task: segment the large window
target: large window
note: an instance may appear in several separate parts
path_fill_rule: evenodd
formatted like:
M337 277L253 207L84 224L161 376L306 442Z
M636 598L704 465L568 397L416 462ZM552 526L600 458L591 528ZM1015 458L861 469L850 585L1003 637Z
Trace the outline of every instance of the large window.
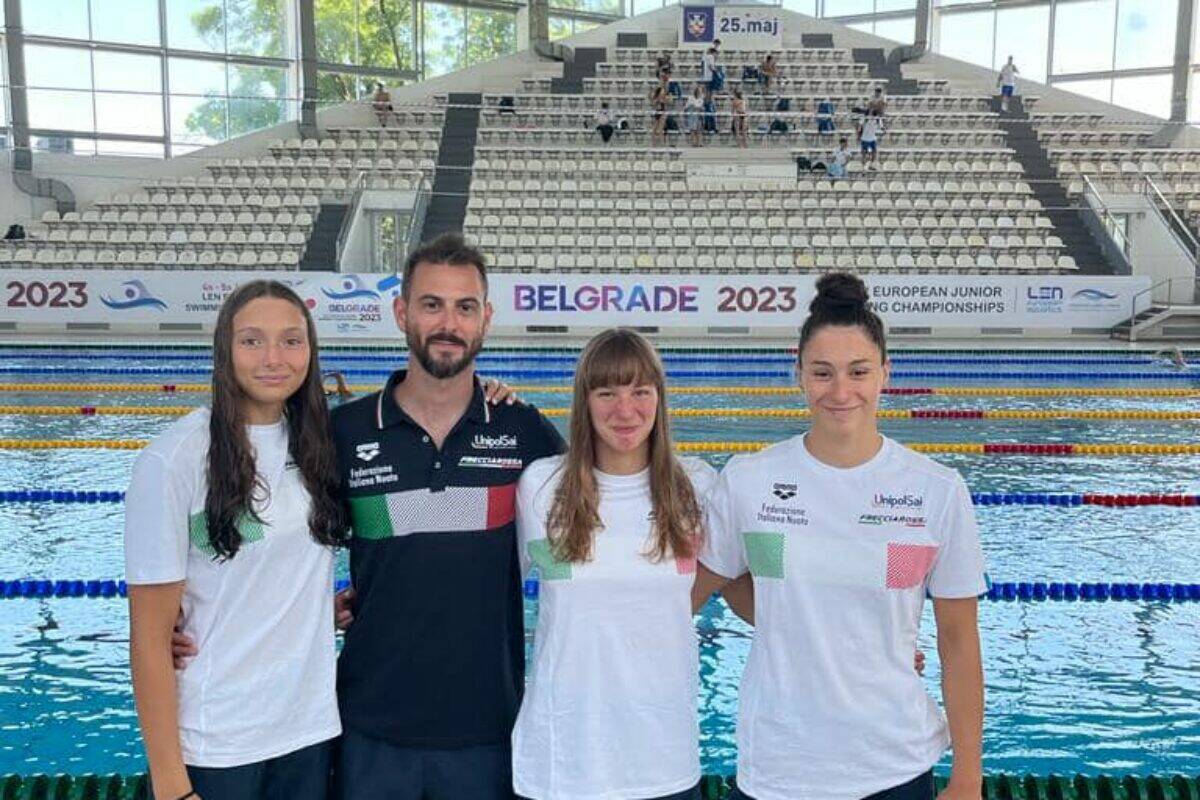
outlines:
M1179 0L1032 0L1010 3L1003 0L943 0L936 4L932 22L934 49L945 55L997 71L1011 55L1024 80L1051 84L1059 88L1157 116L1169 117L1171 76Z

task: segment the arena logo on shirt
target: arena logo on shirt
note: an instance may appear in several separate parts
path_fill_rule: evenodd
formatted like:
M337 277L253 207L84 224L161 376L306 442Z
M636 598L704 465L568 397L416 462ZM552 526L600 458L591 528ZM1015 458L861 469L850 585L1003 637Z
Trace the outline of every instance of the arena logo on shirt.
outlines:
M370 442L357 445L356 450L356 454L357 458L365 462L370 462L380 454L380 446L378 442Z
M518 448L518 440L516 435L510 434L502 434L494 436L483 434L477 434L472 441L472 448L479 450L514 449Z
M762 503L756 517L758 522L799 526L806 526L810 523L805 508L779 504L771 500ZM774 482L772 489L772 495L782 501L786 501L794 498L798 490L797 484Z

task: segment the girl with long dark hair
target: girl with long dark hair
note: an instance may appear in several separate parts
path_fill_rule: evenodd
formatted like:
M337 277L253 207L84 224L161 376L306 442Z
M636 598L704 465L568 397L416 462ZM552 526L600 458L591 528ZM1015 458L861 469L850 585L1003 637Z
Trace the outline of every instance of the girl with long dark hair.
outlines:
M341 733L336 698L332 579L335 547L346 542L348 522L337 496L338 476L313 321L301 299L285 284L258 279L236 289L221 306L214 335L211 407L190 412L155 439L136 461L126 500L125 542L130 604L130 646L134 692L156 800L205 797L209 800L322 800L326 797L332 741ZM185 671L173 670L172 633L178 621L199 652Z
M598 334L585 348L576 369L568 454L539 460L525 470L517 490L518 547L525 575L536 565L541 577L540 604L530 679L513 734L513 775L516 794L536 800L597 800L601 798L699 800L697 704L698 652L690 595L703 528L703 496L717 475L703 460L676 458L671 442L663 366L649 341L631 330L617 329Z
M867 289L859 278L842 272L822 276L799 340L799 375L813 421L810 430L758 453L729 460L708 500L708 532L695 589L698 600L748 572L753 576L755 635L739 692L737 799L790 800L819 797L828 800L933 800L932 768L950 744L954 755L950 780L940 800L966 800L980 797L983 681L977 620L977 596L986 590L980 543L970 495L960 474L878 433L877 407L890 370L882 320L869 308ZM927 693L912 663L926 594L932 597L946 714Z

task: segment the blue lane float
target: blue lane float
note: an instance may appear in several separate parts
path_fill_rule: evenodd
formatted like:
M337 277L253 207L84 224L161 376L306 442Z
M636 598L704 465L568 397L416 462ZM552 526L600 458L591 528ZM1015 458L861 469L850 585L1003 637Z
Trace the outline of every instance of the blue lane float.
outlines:
M981 492L970 495L976 506L1041 506L1064 507L1099 506L1118 508L1133 508L1154 505L1200 508L1200 494L1106 494L1084 493L1011 493ZM0 490L0 503L107 504L124 502L124 492L111 490Z
M1162 363L1157 359L1141 357L1119 358L1075 358L1019 357L915 356L895 355L891 358L892 364L907 365L1107 366L1147 366ZM0 350L0 355L9 358L33 358L41 356L59 361L132 360L157 362L174 361L200 363L211 363L211 355L194 353L78 352L33 353L29 352L6 353ZM764 354L729 352L675 353L668 351L660 354L666 364L728 363L789 364L796 360L793 353ZM483 352L476 358L482 363L534 362L574 364L578 359L579 351L569 352ZM394 352L362 353L325 352L320 355L326 366L337 363L393 363L408 356L407 350Z
M1200 583L1136 582L1029 582L996 582L979 598L997 602L1103 602L1110 601L1179 603L1200 602ZM125 581L68 579L19 579L0 581L0 599L88 598L96 599L126 597L129 591ZM537 599L540 589L539 580L529 579L524 582L523 593L528 599ZM336 592L348 588L350 581L342 578L334 583Z

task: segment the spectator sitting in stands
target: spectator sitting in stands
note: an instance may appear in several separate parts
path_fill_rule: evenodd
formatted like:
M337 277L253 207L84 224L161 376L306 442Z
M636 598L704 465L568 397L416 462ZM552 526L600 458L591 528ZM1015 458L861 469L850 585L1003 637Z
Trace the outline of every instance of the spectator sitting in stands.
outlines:
M762 93L766 94L770 94L777 81L778 73L778 67L773 54L767 54L765 58L760 64L758 68L759 81L761 85Z
M833 134L836 128L834 121L835 106L830 97L827 96L817 104L816 114L819 134Z
M734 88L731 103L732 131L740 147L748 147L747 134L747 106L741 90Z
M830 163L827 169L828 176L832 179L838 179L846 177L848 165L854 152L849 148L847 137L839 137L838 147L833 152Z
M393 108L390 95L382 83L378 82L375 85L375 90L372 96L372 105L378 119L382 127L386 127L389 118L393 113Z
M705 109L705 99L702 86L698 83L694 88L693 92L687 99L684 110L685 127L690 144L695 147L702 146L702 135L703 117Z
M649 99L652 111L651 146L666 144L665 130L670 102L670 96L662 85L654 86Z
M673 71L672 55L667 51L663 51L656 59L656 72L660 74L665 71L670 75Z
M867 169L874 170L877 158L878 136L883 132L882 117L877 111L871 110L859 127L858 131L863 161Z
M598 112L595 117L595 128L599 133L604 143L608 143L611 139L615 130L614 122L607 101L602 101Z

